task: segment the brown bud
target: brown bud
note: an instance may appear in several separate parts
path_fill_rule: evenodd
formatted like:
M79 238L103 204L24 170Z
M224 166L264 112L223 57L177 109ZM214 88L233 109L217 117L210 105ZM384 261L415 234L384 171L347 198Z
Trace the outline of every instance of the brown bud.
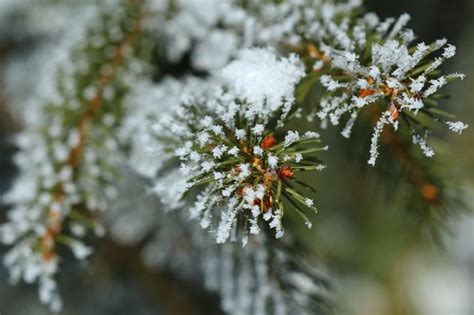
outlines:
M264 213L266 213L272 205L272 196L269 194L265 194L263 200L263 205L264 205L263 209L262 209Z
M359 97L363 98L371 95L375 93L376 92L372 89L361 89L359 92Z
M294 175L294 171L290 168L292 167L287 166L283 166L279 169L278 174L278 176L282 179L287 180L285 179L292 178Z
M264 137L261 143L261 147L262 149L266 149L270 148L276 144L276 138L270 135L265 137Z
M390 118L392 121L396 121L398 119L400 114L398 109L395 103L393 102L392 101L389 108L390 114Z
M314 44L310 43L307 47L308 53L310 57L316 59L318 58L320 54L318 50Z
M437 187L430 183L425 183L421 186L420 191L420 192L425 199L431 202L437 202L439 199L439 191Z

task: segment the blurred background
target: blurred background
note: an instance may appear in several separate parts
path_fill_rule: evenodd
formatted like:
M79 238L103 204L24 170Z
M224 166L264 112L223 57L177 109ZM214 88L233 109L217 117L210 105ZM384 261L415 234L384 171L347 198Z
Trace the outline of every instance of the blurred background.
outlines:
M364 135L367 141L359 147L348 148L348 144L331 129L324 136L333 148L323 159L331 162L327 170L317 181L319 214L311 220L316 224L311 231L301 229L298 236L302 243L313 251L317 260L328 268L334 283L336 313L351 315L474 315L474 185L474 130L471 126L462 136L440 133L442 141L435 143L439 158L436 163L436 174L446 182L447 193L453 196L445 207L452 213L442 234L434 236L418 223L417 219L427 214L414 215L420 206L402 191L411 189L409 185L403 186L404 177L391 178L396 161L387 158L376 174L365 163L366 156L359 152L367 152L370 134ZM184 281L168 270L151 269L141 261L140 246L124 246L107 238L96 243L97 252L85 267L66 260L61 283L65 306L63 314L220 314L218 297L202 290L199 281ZM410 25L418 35L418 40L428 42L444 36L458 48L458 55L448 63L448 72L460 71L468 75L464 81L449 85L444 91L452 97L446 102L450 112L474 127L474 108L472 104L474 89L474 0L407 0L389 1L367 0L366 7L382 16L397 16L407 11L412 17ZM41 36L18 36L18 30L23 27L22 12L4 10L12 0L0 0L0 79L16 69L7 66L12 58L22 58L26 61L41 44ZM9 286L7 272L0 265L0 313L4 315L49 314L48 310L37 302L36 288L24 286ZM8 105L9 97L0 83L0 193L6 191L15 175L15 169L10 158L16 149L8 143L8 137L21 128ZM28 94L29 86L24 86L23 93ZM389 154L384 151L381 160Z

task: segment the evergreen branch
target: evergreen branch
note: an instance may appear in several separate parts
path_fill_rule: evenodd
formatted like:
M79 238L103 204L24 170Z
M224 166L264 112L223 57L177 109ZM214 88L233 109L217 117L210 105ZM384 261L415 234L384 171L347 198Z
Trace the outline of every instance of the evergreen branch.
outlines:
M79 133L79 139L78 144L71 149L68 156L66 164L76 171L79 165L82 154L85 148L86 140L88 134L92 123L96 115L100 110L103 103L103 92L105 87L112 81L125 58L126 51L132 47L134 43L139 37L143 30L143 24L148 15L141 13L134 23L129 32L125 33L119 43L114 47L115 52L112 58L103 66L110 67L109 71L101 73L95 84L96 90L95 94L91 100L86 104L86 109L79 121L78 127ZM53 249L55 235L59 234L61 230L60 218L55 212L50 211L48 215L50 219L50 227L47 234L43 238L41 243L43 248L42 250L44 258L48 259L54 254L50 251ZM54 199L57 204L61 204L64 198L65 192L63 188L63 184L59 183L54 194Z
M420 163L417 159L413 158L406 145L403 144L398 138L394 131L390 128L385 128L384 132L381 137L381 140L388 145L397 158L408 173L410 179L416 187L421 198L431 205L439 206L441 202L441 193L439 188L434 183L429 180ZM375 124L382 114L380 110L374 106L371 106L369 112L368 110L372 123Z
M114 77L121 64L124 60L126 50L133 46L134 43L143 31L142 26L146 19L147 15L143 13L137 20L130 31L126 34L115 48L116 51L113 57L108 63L103 66L107 67L110 66L110 71L101 74L95 85L97 90L91 101L87 104L85 113L81 118L79 124L79 143L71 151L68 160L68 164L73 167L76 167L79 162L81 156L85 145L87 134L92 120L100 109L103 102L102 94L104 89L107 85Z

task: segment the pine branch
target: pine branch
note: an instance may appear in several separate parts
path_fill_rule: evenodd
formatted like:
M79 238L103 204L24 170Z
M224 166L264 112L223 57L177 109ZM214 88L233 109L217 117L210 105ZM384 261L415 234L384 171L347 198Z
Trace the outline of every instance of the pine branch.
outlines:
M65 55L49 91L38 108L37 123L26 130L18 139L21 176L5 200L13 203L8 222L0 228L3 242L14 245L4 259L14 281L40 282L40 300L58 310L61 304L54 278L58 272L60 244L69 247L78 259L85 259L92 251L80 241L89 229L99 234L103 232L92 210L104 210L119 197L114 182L126 160L134 171L148 177L167 210L189 208L188 216L198 221L221 246L215 245L209 236L178 219L169 218L170 228L156 232L157 243L175 244L172 237L182 233L189 246L184 256L201 259L205 268L204 277L209 287L219 292L224 310L230 313L325 313L330 311L328 285L324 276L304 263L298 248L284 236L284 213L294 210L311 229L306 210L317 211L310 196L315 189L295 178L300 172L321 171L325 167L316 155L329 147L320 145L320 135L313 131L304 132L298 122L292 130L290 123L305 118L335 125L345 120L342 135L348 139L359 114L368 111L374 126L368 164L374 165L379 155L379 139L388 145L416 187L416 194L429 206L442 206L442 191L422 163L412 157L401 133L395 133L401 122L428 158L435 154L426 141L427 132L434 122L443 123L459 134L468 126L436 108L443 97L438 91L450 81L463 78L463 74L442 75L438 68L455 55L456 49L444 40L413 45L414 33L405 27L410 16L381 21L373 14L362 15L361 1L310 0L289 2L261 1L175 2L159 3L132 0L104 6L103 14L96 16L73 45L65 48ZM143 75L143 67L152 57L139 54L141 47L165 50L165 61L171 64L189 59L189 72L201 74L202 78L170 79L163 76L158 84ZM318 104L303 105L318 82L327 90ZM150 36L144 24L149 17L159 25L159 36ZM144 206L147 217L168 221ZM145 229L140 235L151 233Z
M68 160L68 164L73 167L76 167L79 162L80 158L84 149L86 139L91 122L101 108L103 101L103 95L104 89L111 81L117 73L117 71L125 59L125 54L128 49L130 49L141 34L143 30L143 24L147 17L147 13L140 13L140 15L131 29L122 39L115 48L115 53L109 62L103 66L111 69L110 70L101 74L96 83L96 92L93 98L86 106L87 109L80 120L78 129L79 131L79 142L71 151Z
M420 196L428 205L439 206L441 202L441 193L439 188L429 179L429 175L424 173L425 172L419 161L413 157L406 145L402 143L398 137L394 132L392 128L386 127L381 137L382 141L390 147L390 148L407 172L409 180L415 185ZM368 111L374 126L382 114L382 113L379 109L372 105L369 111Z
M104 66L111 70L101 73L95 84L96 90L95 94L90 101L86 104L84 113L79 120L78 126L79 134L78 144L71 149L67 158L66 165L72 168L74 172L77 172L86 143L86 139L92 127L92 122L100 110L103 103L103 96L104 88L113 80L125 58L125 54L127 50L133 47L134 42L138 39L142 32L143 28L143 24L146 18L145 13L138 13L140 14L129 31L123 37L114 48L115 52L113 56ZM50 219L50 227L47 234L43 237L42 241L43 249L41 250L45 259L49 259L53 254L52 250L54 246L54 239L62 230L60 220L64 220L55 212L50 211L48 215ZM60 205L67 193L64 191L62 183L58 183L54 195L55 202ZM132 3L135 1L129 1Z
M123 70L126 63L138 57L135 51L143 33L143 25L147 15L143 10L142 1L121 2L122 6L113 8L116 17L107 12L111 8L105 5L101 10L106 10L98 15L84 33L85 38L79 38L68 53L79 59L85 60L90 67L99 67L100 73L97 77L94 70L85 74L79 69L70 72L66 64L60 66L56 78L60 105L48 99L41 109L45 126L28 128L22 135L24 139L35 137L38 132L44 137L32 146L22 147L25 151L38 150L23 159L25 165L19 165L29 173L28 167L38 162L39 169L30 174L33 178L20 178L29 182L38 182L37 195L27 198L15 195L15 188L8 199L15 205L10 215L32 215L26 213L37 212L36 217L25 227L12 220L2 226L3 241L7 243L18 242L6 256L7 265L11 268L13 281L18 281L21 276L28 282L38 281L40 285L40 299L54 310L60 309L61 304L54 278L57 272L59 261L58 248L62 245L69 247L78 259L85 259L92 251L76 238L85 236L86 230L91 229L97 234L102 234L102 227L88 214L81 214L86 209L104 208L103 202L90 195L94 186L110 185L113 168L113 157L108 157L105 163L97 159L92 164L99 163L103 168L98 176L86 173L91 155L96 156L108 148L109 152L114 151L110 144L114 139L112 134L105 134L109 138L104 139L105 148L93 147L99 143L96 138L98 134L104 136L104 128L98 123L98 119L106 117L107 112L119 113L125 87L118 76L119 72ZM116 89L122 89L112 100L106 96L107 89L112 83ZM112 188L101 188L93 194L114 195ZM113 26L120 32L109 37L109 26ZM98 46L88 40L103 37ZM83 108L74 108L73 103L85 103ZM20 180L16 185L20 189L25 184ZM88 153L88 163L83 163L82 159ZM129 69L129 76L135 72ZM112 52L109 58L107 51ZM105 104L111 108L104 108Z

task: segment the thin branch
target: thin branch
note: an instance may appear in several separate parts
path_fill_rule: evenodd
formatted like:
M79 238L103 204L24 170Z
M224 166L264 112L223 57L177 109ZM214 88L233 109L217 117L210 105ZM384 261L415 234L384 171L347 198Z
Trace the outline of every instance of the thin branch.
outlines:
M113 80L119 68L123 63L126 52L140 36L143 30L143 24L148 15L143 13L136 21L131 29L118 44L116 48L115 53L107 64L111 70L101 74L97 80L96 86L97 88L95 95L88 103L85 111L78 124L79 136L79 141L77 145L71 149L66 164L76 171L85 147L86 140L90 130L92 122L98 112L101 108L103 103L103 98L102 96L104 88ZM48 217L51 222L49 226L48 231L43 237L41 241L43 257L47 259L52 256L53 241L60 232L62 227L61 226L60 215L56 212L49 210ZM62 183L59 183L54 193L54 198L55 202L60 203L64 200L65 194Z
M408 149L398 138L393 130L386 125L380 139L386 144L387 144L403 166L408 172L410 179L417 188L418 192L423 199L431 205L439 205L441 202L440 190L428 177L425 173L419 161L412 157ZM370 106L370 110L368 110L370 118L374 125L377 121L382 113L378 107L374 106Z

